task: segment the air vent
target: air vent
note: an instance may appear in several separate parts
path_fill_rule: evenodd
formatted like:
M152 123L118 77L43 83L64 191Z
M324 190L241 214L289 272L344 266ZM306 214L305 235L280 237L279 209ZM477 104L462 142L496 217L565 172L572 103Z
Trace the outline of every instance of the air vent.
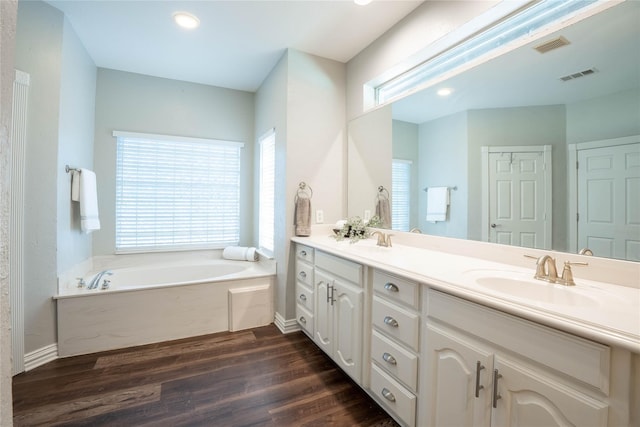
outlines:
M598 71L594 68L590 68L590 69L585 70L575 73L570 74L559 78L561 79L559 80L565 81L565 82L593 74L597 72Z
M557 38L546 42L534 48L540 53L546 53L550 51L570 44L570 42L564 37L561 36Z

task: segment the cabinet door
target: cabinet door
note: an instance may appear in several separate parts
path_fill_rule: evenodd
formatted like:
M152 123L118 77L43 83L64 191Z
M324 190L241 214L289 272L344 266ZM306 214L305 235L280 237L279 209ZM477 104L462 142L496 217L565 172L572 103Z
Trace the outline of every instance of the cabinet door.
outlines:
M497 392L498 398L495 403L492 415L492 426L543 426L547 427L558 426L607 426L608 412L608 405L545 377L536 371L510 360L506 360L496 356L495 361Z
M315 300L315 331L314 340L319 347L329 355L333 355L333 342L332 338L333 318L333 307L330 298L330 290L329 286L332 285L332 279L318 270L315 275L315 290L314 294Z
M362 362L362 323L363 289L334 279L333 284L333 305L334 317L333 334L335 346L334 359L342 369L358 382L361 380Z
M477 347L466 339L451 332L446 332L430 324L427 327L426 337L428 372L427 381L424 388L428 410L428 426L489 426L491 414L491 390L490 385L493 362L493 357L490 351Z

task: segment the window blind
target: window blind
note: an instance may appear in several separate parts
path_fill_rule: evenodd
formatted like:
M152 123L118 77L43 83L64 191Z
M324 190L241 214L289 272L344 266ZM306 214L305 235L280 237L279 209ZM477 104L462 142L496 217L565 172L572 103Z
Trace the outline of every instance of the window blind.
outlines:
M393 159L392 164L392 230L409 231L410 227L410 200L411 178L411 161L397 159Z
M273 255L274 249L274 237L275 207L274 201L275 197L275 130L272 129L259 139L260 151L260 168L259 191L259 247Z
M117 139L116 184L116 252L212 248L218 248L238 244L240 221L240 151L243 144L235 142L114 132Z

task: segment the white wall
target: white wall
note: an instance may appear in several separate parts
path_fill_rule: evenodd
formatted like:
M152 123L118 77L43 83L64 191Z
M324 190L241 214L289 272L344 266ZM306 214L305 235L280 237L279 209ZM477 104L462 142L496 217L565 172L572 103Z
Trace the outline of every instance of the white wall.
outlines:
M0 426L12 426L12 389L11 340L10 327L11 323L9 289L9 255L8 251L9 237L8 223L9 219L10 159L10 144L9 137L11 124L12 98L12 89L14 77L14 51L17 10L17 1L5 0L0 2L0 65Z
M94 157L94 167L97 177L98 197L101 225L101 229L93 233L93 256L113 254L115 247L115 177L116 141L112 134L113 130L238 141L245 143L241 156L241 226L240 243L244 245L253 242L253 163L254 137L253 126L254 120L253 93L99 68L97 76Z

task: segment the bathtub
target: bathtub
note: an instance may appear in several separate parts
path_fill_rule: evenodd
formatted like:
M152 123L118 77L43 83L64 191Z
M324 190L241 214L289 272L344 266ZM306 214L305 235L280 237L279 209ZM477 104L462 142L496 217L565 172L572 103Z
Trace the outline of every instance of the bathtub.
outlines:
M82 276L87 284L100 271L108 269L113 274L103 276L97 289L78 288L74 281L61 288L55 298L57 305L58 353L60 357L84 354L232 330L261 326L271 323L274 315L273 288L275 277L275 262L270 260L257 262L233 261L218 259L175 260L164 259L132 265L137 258L114 258L111 263L101 260L95 264L96 268ZM110 281L109 289L101 289L103 278Z

